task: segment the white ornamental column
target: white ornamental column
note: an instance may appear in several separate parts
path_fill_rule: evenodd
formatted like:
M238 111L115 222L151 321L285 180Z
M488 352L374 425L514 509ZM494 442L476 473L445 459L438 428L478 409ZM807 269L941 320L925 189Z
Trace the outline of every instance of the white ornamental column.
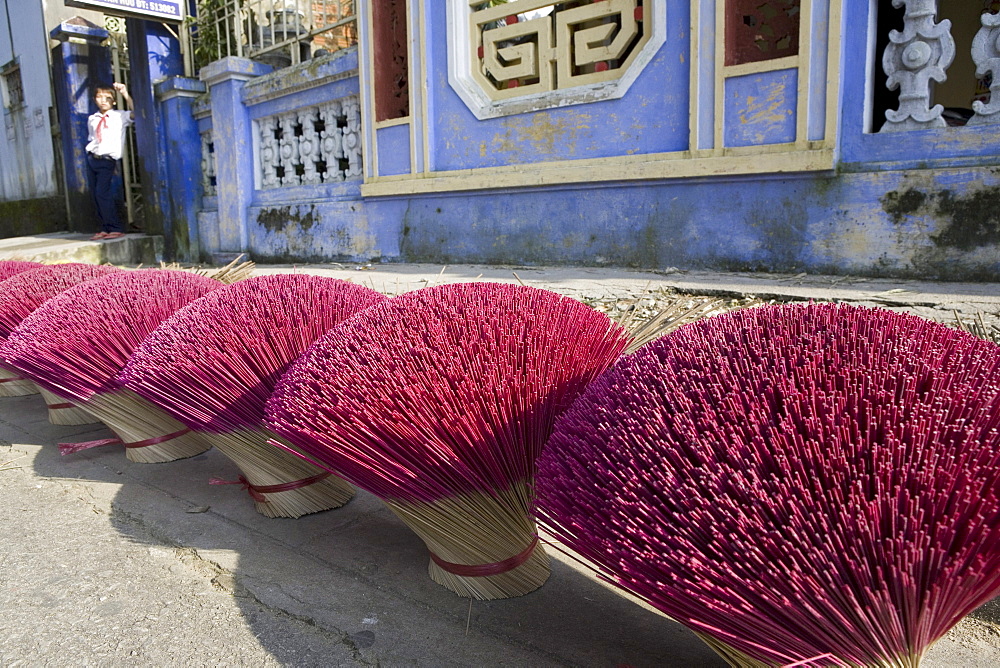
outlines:
M976 114L969 120L968 125L976 125L1000 123L1000 14L981 14L981 21L982 26L973 40L972 51L972 57L977 66L976 76L983 77L988 73L992 75L992 82L990 88L991 95L989 103L974 101L972 106Z
M886 110L887 121L879 132L886 132L945 127L942 104L930 107L931 81L943 82L947 79L946 70L952 63L955 53L954 41L950 33L951 23L948 19L935 24L936 0L893 0L892 5L897 8L905 5L904 32L892 30L889 35L890 43L883 54L883 68L888 78L887 87L891 90L900 89L899 110Z

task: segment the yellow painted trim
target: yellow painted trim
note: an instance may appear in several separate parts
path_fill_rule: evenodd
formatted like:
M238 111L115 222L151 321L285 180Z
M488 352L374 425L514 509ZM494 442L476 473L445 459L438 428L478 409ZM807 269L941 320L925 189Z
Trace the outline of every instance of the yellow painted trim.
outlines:
M798 148L804 149L808 141L808 114L811 86L811 74L810 70L812 46L811 42L812 34L812 2L800 3L799 41L798 54L799 59L797 81L796 118L796 133L795 137Z
M362 185L361 192L364 197L411 195L492 189L643 180L730 176L748 174L826 171L833 169L833 152L830 148L817 151L793 150L764 156L759 153L727 157L691 158L689 152L643 156L639 159L598 159L562 162L536 166L517 165L485 169L430 173L418 179L407 176L382 177Z
M768 155L778 153L785 154L804 149L804 146L796 142L789 142L785 143L763 144L746 146L728 147L724 149L724 156L742 156L759 155L762 160L766 160Z
M368 76L362 77L367 93L361 96L360 104L362 116L362 122L369 118L374 119L375 115L374 66L374 52L373 43L359 45L363 48L363 56L367 64ZM378 174L377 127L372 127L370 153L363 155L362 160L366 168L362 170L365 179L375 178ZM366 19L368 41L373 42L372 4L368 2L361 3ZM371 102L371 110L367 109L366 99Z
M840 33L842 22L842 5L841 0L830 0L828 26L827 54L828 59L826 73L828 83L827 88L826 124L824 142L829 146L834 146L839 122L839 102L841 47Z
M698 150L699 142L698 130L699 126L700 87L700 79L698 65L698 55L700 40L700 0L691 0L690 40L689 63L689 144L688 148L692 151Z
M404 3L406 14L407 36L407 59L410 96L409 105L409 119L421 117L415 111L413 90L415 91L413 66L415 52L423 46L418 43L418 38L414 29L415 19L411 10L413 2ZM416 150L417 132L414 127L416 123L411 123L409 130L409 158L410 172L415 173L419 171L416 164ZM419 98L423 99L422 93Z
M411 123L411 116L402 117L379 122L374 122L373 126L376 130Z
M430 123L427 103L429 94L427 87L427 55L429 51L426 47L426 19L422 3L417 3L417 10L418 16L416 22L419 27L418 46L422 55L420 63L420 84L421 98L420 115L421 121L418 125L420 133L419 141L422 147L422 164L417 165L415 159L411 164L412 171L418 173L426 173L430 168L430 151L429 128Z
M715 85L714 108L715 108L714 121L715 132L713 146L716 155L721 155L724 145L724 137L725 115L724 111L725 71L725 17L724 12L725 0L715 0L715 20L716 24L715 43L715 67L714 71Z
M802 28L802 16L800 16L800 54L776 59L723 67L722 73L725 78L729 78L762 73L799 67L801 58L802 46L801 30ZM800 10L800 15L804 14L804 10Z

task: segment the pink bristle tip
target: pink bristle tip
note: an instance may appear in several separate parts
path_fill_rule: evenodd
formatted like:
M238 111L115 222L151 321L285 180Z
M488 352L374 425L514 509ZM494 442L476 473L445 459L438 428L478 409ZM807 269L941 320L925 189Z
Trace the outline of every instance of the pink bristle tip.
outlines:
M5 338L32 312L47 300L76 285L121 270L111 266L74 263L43 266L42 265L20 272L6 280L0 293L0 338Z
M119 271L75 286L48 300L23 320L8 338L0 353L5 362L47 389L74 401L85 401L94 394L110 391L117 387L116 377L141 341L166 318L187 303L223 285L218 281L187 272L151 269L134 271Z
M0 261L0 281L4 281L22 272L45 266L40 263L29 261L23 261L7 260L5 261Z
M687 626L766 664L785 665L825 656L820 665L916 665L926 648L968 613L1000 592L1000 346L914 316L856 307L825 304L748 309L694 323L627 357L594 383L560 420L538 464L537 517L566 546L592 562L611 580Z
M268 426L351 481L382 498L416 502L431 502L465 492L494 492L509 488L512 482L530 480L537 455L550 432L555 416L567 407L591 379L616 360L630 340L626 331L603 315L578 302L541 289L491 283L469 283L426 288L394 297L355 316L319 339L285 374L268 404Z
M182 308L165 321L138 347L118 381L194 429L219 432L262 425L266 403L282 373L315 339L346 318L387 298L368 288L337 279L303 274L278 274L247 279L212 292Z

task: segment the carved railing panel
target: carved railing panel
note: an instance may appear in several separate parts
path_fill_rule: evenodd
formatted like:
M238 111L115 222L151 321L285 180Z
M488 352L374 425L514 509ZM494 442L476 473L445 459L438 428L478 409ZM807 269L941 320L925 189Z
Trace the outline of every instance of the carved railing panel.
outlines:
M990 87L990 102L974 101L972 105L975 113L967 124L974 125L993 123L1000 123L1000 14L983 13L981 17L982 26L973 40L972 51L972 57L977 67L976 72L977 77L991 76L992 80Z
M885 132L942 127L947 126L941 115L944 109L942 105L931 106L931 81L943 82L947 79L946 71L955 57L955 44L950 32L951 24L947 19L936 24L936 0L892 0L893 7L905 6L904 31L891 30L889 34L890 42L883 54L882 62L887 78L887 85L890 90L900 89L899 109L886 111L887 121L880 131Z
M258 176L261 189L271 189L285 186L314 185L360 179L362 175L362 160L360 130L361 123L359 102L356 95L343 99L287 112L258 120L256 125L258 134L259 152Z
M200 134L201 144L201 160L202 180L203 196L214 196L217 194L216 167L216 159L213 140L211 130Z

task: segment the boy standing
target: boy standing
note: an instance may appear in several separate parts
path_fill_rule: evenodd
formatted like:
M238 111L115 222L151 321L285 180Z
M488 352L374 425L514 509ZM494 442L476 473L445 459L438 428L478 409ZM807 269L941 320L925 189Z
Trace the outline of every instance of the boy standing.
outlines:
M114 178L122 153L126 128L133 123L132 100L124 84L114 83L113 88L97 87L94 96L98 111L88 118L88 142L86 146L88 181L101 225L101 229L91 240L112 239L124 237L124 227L119 218L113 190ZM124 97L129 111L114 110L115 90Z

